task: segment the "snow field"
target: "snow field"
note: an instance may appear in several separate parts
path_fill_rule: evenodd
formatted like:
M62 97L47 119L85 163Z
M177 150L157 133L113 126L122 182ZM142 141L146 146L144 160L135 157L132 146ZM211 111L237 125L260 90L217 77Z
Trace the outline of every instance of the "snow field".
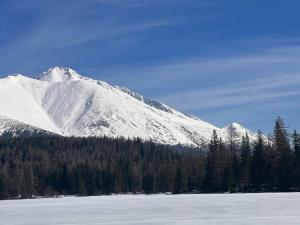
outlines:
M165 224L180 225L256 225L299 225L300 217L300 193L268 193L264 194L216 194L182 195L122 195L108 196L86 197L72 197L41 199L0 201L0 225L104 225L131 224L161 225Z

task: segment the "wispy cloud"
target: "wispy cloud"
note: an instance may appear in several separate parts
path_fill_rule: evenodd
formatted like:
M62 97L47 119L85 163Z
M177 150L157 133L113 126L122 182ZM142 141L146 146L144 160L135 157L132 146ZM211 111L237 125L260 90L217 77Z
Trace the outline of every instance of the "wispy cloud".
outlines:
M288 29L272 29L274 20L277 21L277 13L267 27L268 21L262 21L262 25L271 29L255 29L259 21L254 19L245 30L245 26L249 21L244 19L239 8L244 7L242 3L227 6L221 1L174 0L170 1L152 0L78 0L74 1L20 0L7 0L0 9L0 14L5 20L0 21L0 60L1 74L14 73L37 73L51 66L70 66L85 74L93 75L97 79L105 80L111 83L126 86L148 97L160 100L182 111L191 112L201 116L210 114L209 118L226 118L224 121L232 121L229 117L230 112L236 118L246 112L264 108L265 115L270 115L271 110L279 112L278 106L283 104L293 112L289 116L299 114L300 54L300 40L294 28ZM285 24L295 26L294 19L285 21ZM237 18L241 19L240 23L233 22ZM256 18L265 18L263 14ZM286 34L287 38L282 38L282 34ZM246 5L244 11L249 10Z
M265 47L258 45L252 51L213 58L190 57L184 60L169 62L159 65L130 68L118 68L99 72L99 77L118 84L127 86L150 97L163 102L181 111L192 113L198 115L204 119L220 126L224 126L233 121L241 123L254 130L263 129L268 132L272 129L273 120L279 115L285 117L289 123L296 121L300 111L300 47L297 42L282 40L281 44ZM290 126L298 126L295 122ZM98 74L94 70L92 74Z
M39 60L42 58L36 56L50 54L55 54L55 51L62 52L67 48L72 48L95 42L98 47L111 45L113 50L114 41L120 42L121 39L128 41L131 36L130 42L137 41L138 33L148 30L178 25L184 22L184 18L168 16L146 17L138 20L129 18L131 9L116 9L116 5L120 5L145 7L146 5L154 5L160 2L126 0L121 1L117 0L108 1L104 0L100 0L82 1L84 0L59 2L39 1L26 0L22 1L16 0L9 3L10 9L17 13L22 13L31 12L36 18L29 24L26 33L21 33L14 36L9 42L4 45L0 46L0 57L3 65L1 66L12 64L12 61L17 62L22 62L22 64L31 64L34 59ZM109 5L114 8L107 11L104 5ZM31 58L31 62L27 61Z
M110 70L109 74L115 74L115 78L107 78L116 82L121 82L137 90L142 90L152 94L153 97L179 109L185 111L193 111L203 109L224 108L224 107L245 105L251 103L263 102L267 103L271 100L276 100L281 101L281 98L290 97L290 101L297 101L295 97L300 97L300 92L298 87L300 86L300 47L297 45L287 45L283 47L274 46L273 48L261 49L255 53L251 53L234 56L229 56L213 59L191 59L180 62L174 62L157 66L136 68L127 68L125 73L119 70Z
M173 35L174 31L179 31L187 26L203 24L216 18L215 13L207 13L207 9L212 7L210 1L182 0L165 1L153 0L78 0L74 1L68 0L62 2L58 0L49 1L43 0L39 1L29 0L11 0L4 4L6 8L0 8L0 13L4 14L5 20L9 21L7 27L13 32L7 32L1 28L7 22L0 22L0 63L3 73L36 73L50 66L61 65L82 68L82 64L86 65L93 64L99 67L115 65L129 61L136 61L140 59L139 54L143 54L148 58L141 48L151 52L153 47L153 51L158 52L165 39ZM189 11L197 6L199 10L191 12Z
M298 80L293 81L293 79L298 78L294 75L290 75L292 76L287 76L291 79L288 83L283 78L282 84L278 85L277 81L270 79L254 80L247 83L237 83L231 86L221 86L217 88L208 89L195 91L183 92L178 93L173 95L165 96L161 97L160 99L165 102L175 105L186 111L217 108L221 108L225 107L234 106L246 105L250 103L267 102L273 99L280 99L286 97L294 97L298 96L300 99L300 91L296 90L280 90L280 88L284 89L293 87L293 89L297 89L300 85L300 81ZM259 82L269 82L265 85L263 85Z
M154 7L157 6L172 6L180 4L186 4L194 1L190 0L174 0L170 1L152 0L92 0L90 1L96 3L101 4L112 5L126 8L130 7L131 8L149 7L150 6ZM202 4L207 4L207 2L206 1L202 1Z

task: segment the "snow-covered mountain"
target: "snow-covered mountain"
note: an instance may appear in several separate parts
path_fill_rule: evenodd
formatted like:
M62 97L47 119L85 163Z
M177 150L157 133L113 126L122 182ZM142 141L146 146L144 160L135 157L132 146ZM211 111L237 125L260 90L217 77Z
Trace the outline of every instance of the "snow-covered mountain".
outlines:
M150 140L161 143L170 144L180 144L198 146L209 141L214 128L224 141L229 140L230 136L239 141L247 131L251 140L255 140L256 134L235 123L223 128L219 128L196 117L188 116L173 109L159 102L147 99L140 95L122 87L110 85L102 81L94 80L81 75L69 68L52 67L36 79L20 75L9 76L0 80L0 134L31 134L48 132L65 136L103 136L133 138L138 137L144 140Z

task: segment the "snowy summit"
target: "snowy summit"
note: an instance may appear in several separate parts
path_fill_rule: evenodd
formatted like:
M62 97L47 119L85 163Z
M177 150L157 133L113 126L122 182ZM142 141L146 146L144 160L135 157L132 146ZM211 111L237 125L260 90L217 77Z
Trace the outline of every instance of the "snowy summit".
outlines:
M81 75L69 68L56 67L50 69L35 79L20 75L9 76L0 80L0 135L15 135L45 133L52 133L65 136L103 136L133 138L138 137L144 140L151 140L159 143L170 144L182 144L192 146L199 146L209 142L214 128L223 140L229 140L230 136L236 140L240 140L247 131L251 140L255 140L256 134L236 123L230 125L224 128L219 128L196 117L191 117L177 111L161 103L146 98L123 87L112 86L102 81L94 80Z

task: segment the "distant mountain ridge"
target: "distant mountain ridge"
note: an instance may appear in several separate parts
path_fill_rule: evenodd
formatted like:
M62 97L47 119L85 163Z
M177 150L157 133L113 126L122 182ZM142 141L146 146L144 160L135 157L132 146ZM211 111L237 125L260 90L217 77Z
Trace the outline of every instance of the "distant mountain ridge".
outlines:
M160 143L173 145L178 144L197 146L208 143L214 129L224 141L228 141L231 137L238 142L247 131L251 141L256 140L256 134L236 123L230 125L224 128L219 128L196 117L181 113L162 103L148 99L124 87L112 86L103 81L92 79L81 75L69 68L59 67L53 67L35 79L21 75L15 75L0 79L0 135L9 133L13 136L17 136L21 133L31 135L39 132L67 136L100 136L132 138L138 137L144 140L151 140Z

